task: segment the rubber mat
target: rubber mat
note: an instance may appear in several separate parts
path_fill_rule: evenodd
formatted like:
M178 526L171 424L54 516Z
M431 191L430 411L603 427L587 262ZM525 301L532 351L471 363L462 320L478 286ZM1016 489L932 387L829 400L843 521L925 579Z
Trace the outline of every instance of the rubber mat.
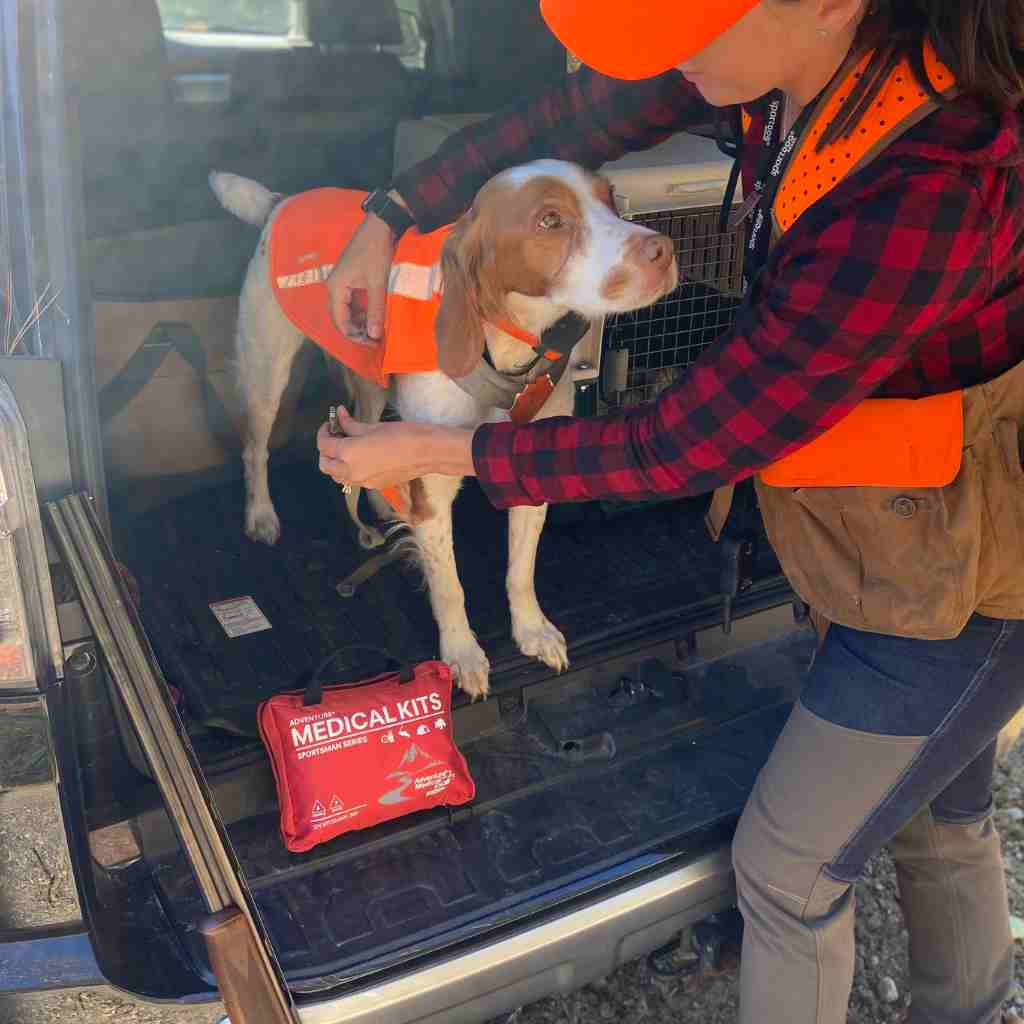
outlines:
M552 893L553 887L570 885L625 858L638 856L662 843L683 838L738 815L784 721L787 710L775 708L722 731L705 747L683 738L663 750L613 762L593 779L565 772L559 785L546 786L452 824L445 823L400 842L378 843L353 859L257 885L256 897L284 968L294 979L332 972L353 975L370 959L399 958L409 947L422 951L451 930L485 926L486 917ZM176 915L199 918L203 909L185 872L177 865L157 874ZM250 853L266 845L275 821L263 819L233 830L234 847ZM510 760L528 778L539 766ZM193 953L202 964L206 954L201 940L196 940Z
M813 651L813 635L807 629L682 674L677 688L617 723L605 713L613 694L594 691L588 698L574 698L573 715L587 717L586 705L614 735L619 749L610 761L580 765L552 755L546 730L530 720L467 745L464 751L479 788L475 802L452 821L444 812L426 812L371 830L348 834L306 855L289 855L282 846L272 816L262 816L231 826L230 834L286 970L294 981L333 972L335 980L358 976L369 963L399 962L410 948L423 953L460 930L460 937L565 897L566 887L585 884L587 879L668 842L686 842L735 820L788 714L789 702ZM188 869L177 859L162 866L156 877L199 963L205 960L204 947L189 924L204 912Z
M410 659L437 657L437 632L419 570L399 561L384 567L347 599L338 595L336 585L367 558L357 544L337 488L311 465L295 464L273 471L270 485L284 530L274 549L249 541L242 532L243 487L240 481L216 486L166 504L119 531L118 552L139 581L142 618L168 681L182 692L188 713L197 722L249 737L255 736L255 708L262 699L294 687L324 656L345 645L363 642L399 649ZM673 502L608 519L591 506L544 529L537 559L536 587L541 605L573 645L595 631L676 605L682 609L716 593L718 580L717 552L702 524L703 502ZM493 663L514 654L504 582L507 560L507 517L490 506L475 483L468 482L455 507L456 553L470 621ZM379 671L381 664L370 655L354 656L349 679ZM765 544L757 574L763 578L779 570Z

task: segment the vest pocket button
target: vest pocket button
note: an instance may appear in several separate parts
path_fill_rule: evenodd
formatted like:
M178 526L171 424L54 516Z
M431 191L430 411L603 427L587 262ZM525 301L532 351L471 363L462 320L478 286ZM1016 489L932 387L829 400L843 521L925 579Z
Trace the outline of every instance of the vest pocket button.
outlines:
M891 508L895 514L902 518L908 519L913 517L916 513L917 507L916 502L911 498L905 496L901 496L894 499L891 504Z

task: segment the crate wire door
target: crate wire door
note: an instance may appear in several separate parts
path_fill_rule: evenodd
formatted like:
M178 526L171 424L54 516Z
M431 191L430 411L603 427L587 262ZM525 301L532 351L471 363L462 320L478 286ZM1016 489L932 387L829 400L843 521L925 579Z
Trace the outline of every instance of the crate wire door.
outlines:
M611 389L606 376L603 398L609 406L624 407L648 401L680 377L704 350L731 326L742 297L743 227L720 233L718 207L704 207L637 214L628 218L672 238L680 273L680 287L651 307L639 311L609 316L604 323L603 342L607 365L614 362L606 357L617 349L628 353L624 387Z

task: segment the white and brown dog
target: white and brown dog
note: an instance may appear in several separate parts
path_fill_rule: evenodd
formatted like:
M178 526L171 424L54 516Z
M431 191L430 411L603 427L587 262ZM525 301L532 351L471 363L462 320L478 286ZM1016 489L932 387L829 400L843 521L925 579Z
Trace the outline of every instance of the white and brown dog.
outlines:
M437 275L439 305L434 324L437 370L392 374L387 388L354 373L347 374L356 420L377 422L388 401L404 420L469 428L508 418L509 412L464 386L486 354L489 367L512 380L527 380L539 354L523 337L534 339L572 311L587 319L646 307L676 287L678 276L671 239L618 217L607 181L571 164L545 159L501 173L481 189L472 206L445 237ZM215 171L210 182L222 204L239 217L264 229L260 245L251 261L241 296L237 338L237 375L248 424L243 455L247 490L245 528L251 539L274 544L281 530L267 484L268 441L294 358L304 342L304 332L284 313L274 288L266 241L280 212L273 193L252 181ZM412 488L408 522L418 548L440 637L440 656L451 665L461 688L475 697L488 694L489 663L468 622L454 555L451 510L461 479L429 475ZM521 507L510 510L507 585L513 636L520 650L560 672L569 665L565 639L539 608L534 586L535 557L547 507ZM544 417L570 414L573 402L572 375L563 373L539 413ZM381 536L358 519L356 487L346 498L364 548L381 543ZM329 266L313 268L321 281ZM349 239L338 238L338 252Z

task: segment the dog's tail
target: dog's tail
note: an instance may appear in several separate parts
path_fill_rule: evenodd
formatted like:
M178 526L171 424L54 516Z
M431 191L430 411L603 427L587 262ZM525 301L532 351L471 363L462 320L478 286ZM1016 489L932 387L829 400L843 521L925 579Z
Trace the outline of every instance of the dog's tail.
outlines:
M265 224L276 202L280 197L256 181L228 172L212 171L209 176L210 186L223 207L238 218L250 224L261 227Z

